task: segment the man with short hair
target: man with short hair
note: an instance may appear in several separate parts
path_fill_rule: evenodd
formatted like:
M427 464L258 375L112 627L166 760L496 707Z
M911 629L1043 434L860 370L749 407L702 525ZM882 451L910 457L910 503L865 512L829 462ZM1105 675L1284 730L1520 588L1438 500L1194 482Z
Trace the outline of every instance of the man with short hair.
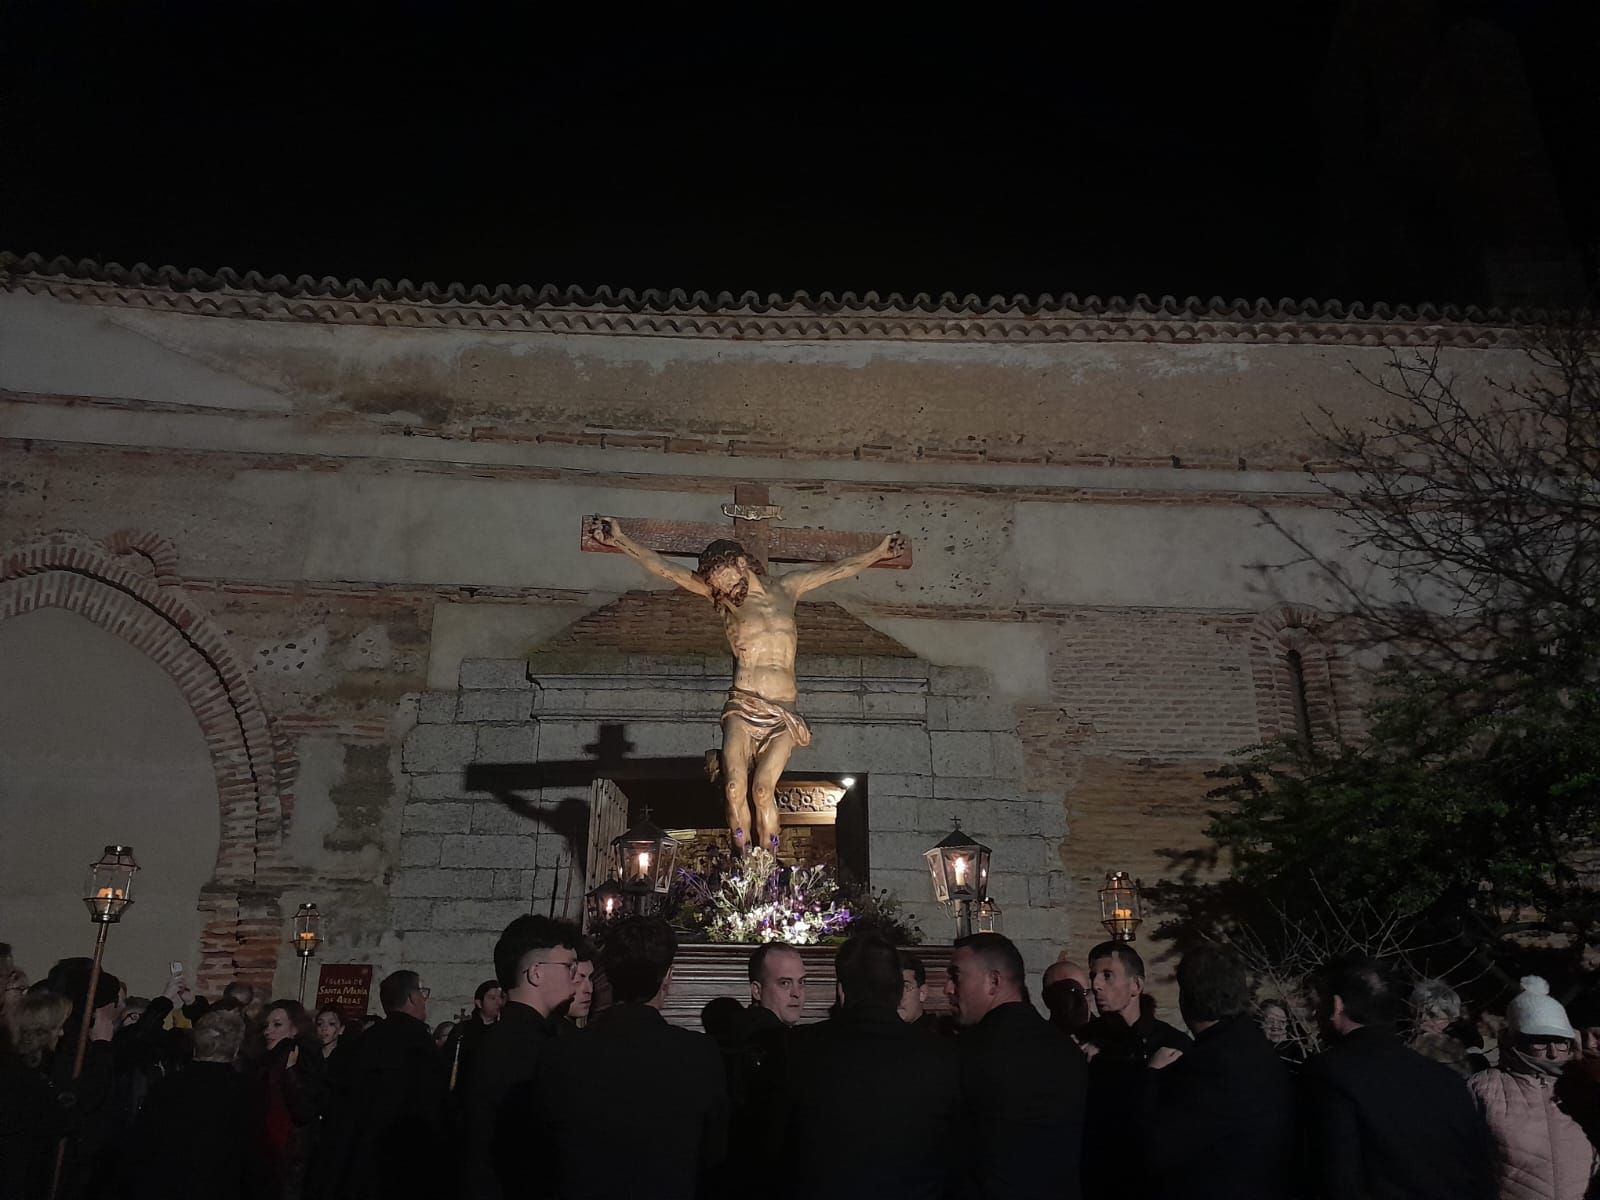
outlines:
M797 1028L788 1037L783 1062L784 1085L780 1090L778 1161L788 1165L790 1194L864 1200L942 1200L960 1125L959 1057L951 1040L921 1036L896 1012L904 990L898 950L877 935L859 935L839 949L835 963L841 1005L828 1021ZM871 1118L840 1120L841 1105ZM818 1130L827 1130L826 1145L818 1145Z
M763 943L750 956L748 963L752 1014L761 1025L760 1010L769 1013L784 1026L796 1026L800 1021L805 1002L806 977L804 961L794 947L781 943Z
M534 1079L511 1090L501 1119L524 1140L517 1178L525 1188L571 1200L602 1200L635 1185L637 1193L658 1200L693 1200L726 1152L728 1105L721 1055L711 1037L667 1024L660 1011L670 990L677 940L669 924L657 917L628 917L607 930L603 956L614 1002L593 1020L582 1036L561 1038L550 1045ZM617 1083L635 1077L641 1069L670 1089L670 1101L660 1104L618 1103ZM537 1164L538 1180L527 1180L528 1163ZM615 1173L620 1153L623 1175ZM633 1163L646 1173L636 1176Z
M424 1195L441 1194L449 1187L449 1173L438 1150L446 1131L447 1067L440 1061L427 1020L428 991L415 971L399 970L382 979L378 997L386 1019L355 1043L352 1059L343 1075L343 1093L329 1115L323 1164L320 1173L329 1194L371 1200L411 1191Z
M900 959L903 989L898 1011L901 1019L920 1031L932 1032L937 1024L937 1018L933 1014L926 1012L927 988L927 977L925 965L919 956L909 951L900 950Z
M253 1144L249 1082L234 1066L245 1039L245 1020L238 1010L214 1010L201 1016L192 1031L193 1060L184 1068L153 1083L127 1140L129 1192L132 1200L164 1200L181 1197L205 1197L209 1200L241 1200L247 1193Z
M1185 954L1178 965L1179 1008L1195 1039L1190 1051L1159 1048L1147 1064L1144 1115L1144 1164L1151 1197L1181 1196L1201 1200L1281 1200L1288 1195L1294 1134L1294 1097L1288 1070L1250 1015L1251 999L1247 974L1237 958L1219 946L1199 945Z
M505 990L496 978L480 982L475 992L473 1013L466 1020L457 1024L450 1032L444 1048L444 1057L449 1066L452 1092L465 1094L475 1058L490 1027L497 1022L505 1004Z
M1111 1189L1120 1190L1139 1178L1142 1149L1141 1128L1129 1115L1138 1113L1143 1099L1146 1063L1162 1046L1186 1052L1193 1044L1182 1032L1155 1017L1145 1006L1145 966L1140 955L1126 942L1109 941L1096 945L1088 955L1090 984L1099 1012L1078 1035L1090 1054L1088 1096L1082 1155L1084 1194L1096 1197Z
M1488 1131L1459 1076L1442 1064L1426 1059L1404 1045L1393 1030L1401 1014L1401 1000L1383 965L1369 958L1337 958L1325 966L1318 981L1319 1016L1334 1040L1327 1050L1309 1059L1301 1076L1315 1196L1332 1200L1375 1198L1386 1200L1487 1200L1497 1194Z
M586 1028L592 1007L594 990L593 978L596 967L596 948L587 938L581 938L575 948L577 957L574 979L574 995L558 1026L558 1033L572 1033Z
M1042 1019L1024 997L1025 969L1021 955L1011 940L990 931L958 939L951 958L946 993L963 1033L960 1039L962 1091L974 1134L969 1140L967 1194L998 1198L1076 1198L1087 1082L1087 1064L1076 1044Z
M1089 976L1084 968L1064 956L1046 968L1043 977L1042 996L1052 1024L1062 1031L1075 1036L1081 1034L1091 1019Z
M510 1088L533 1077L544 1049L556 1035L555 1022L574 995L578 930L569 924L533 914L518 917L508 925L494 947L495 972L507 998L499 1020L485 1033L464 1105L467 1124L464 1195L467 1200L500 1200L502 1194L496 1162L496 1131L502 1102ZM517 1147L507 1145L514 1156Z

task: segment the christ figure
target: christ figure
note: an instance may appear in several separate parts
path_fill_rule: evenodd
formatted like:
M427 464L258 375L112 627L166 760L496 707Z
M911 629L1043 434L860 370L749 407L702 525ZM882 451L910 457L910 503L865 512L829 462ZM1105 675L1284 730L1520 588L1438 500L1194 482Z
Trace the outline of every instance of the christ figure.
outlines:
M727 820L735 854L743 854L752 831L756 845L775 853L778 843L777 785L794 748L811 743L809 724L795 709L797 635L795 609L798 598L819 587L854 576L878 562L900 556L906 545L900 533L889 535L872 550L834 562L803 567L768 576L736 540L717 540L705 547L693 572L632 541L613 518L595 518L589 531L594 540L628 554L646 570L712 602L720 614L735 663L732 685L722 711L722 776Z

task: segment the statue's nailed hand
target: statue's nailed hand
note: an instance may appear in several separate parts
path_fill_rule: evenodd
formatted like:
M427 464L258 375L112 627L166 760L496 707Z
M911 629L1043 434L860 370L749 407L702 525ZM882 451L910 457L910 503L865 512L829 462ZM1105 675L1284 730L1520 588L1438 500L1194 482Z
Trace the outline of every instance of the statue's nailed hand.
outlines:
M908 545L907 540L902 533L896 532L885 537L878 547L878 559L882 561L899 557L907 551Z
M590 519L588 532L591 539L603 545L621 548L625 537L619 523L611 518L598 516Z

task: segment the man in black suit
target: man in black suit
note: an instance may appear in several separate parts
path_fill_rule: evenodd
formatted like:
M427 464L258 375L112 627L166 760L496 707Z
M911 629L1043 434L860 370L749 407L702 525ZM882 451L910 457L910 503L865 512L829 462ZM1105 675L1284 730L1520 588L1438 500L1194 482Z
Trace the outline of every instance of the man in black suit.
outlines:
M1155 1005L1145 992L1145 966L1141 956L1126 942L1109 941L1096 945L1088 955L1090 983L1099 1013L1077 1034L1090 1057L1088 1099L1082 1154L1084 1195L1093 1196L1139 1190L1142 1178L1142 1133L1136 1118L1144 1092L1146 1063L1162 1047L1186 1051L1193 1045L1190 1037L1154 1016Z
M669 992L676 941L672 928L659 918L629 917L608 931L603 951L604 968L612 989L613 1005L595 1016L581 1035L556 1039L547 1049L535 1079L514 1088L507 1098L507 1110L526 1112L521 1194L575 1200L597 1200L630 1192L657 1200L693 1200L726 1151L728 1109L723 1066L714 1040L703 1034L668 1025L660 1010ZM626 1095L634 1081L647 1099Z
M495 970L508 998L499 1019L484 1036L463 1104L466 1127L463 1197L467 1200L501 1200L502 1167L518 1180L520 1132L502 1111L508 1090L534 1077L542 1054L556 1036L555 1023L574 995L578 933L574 926L537 915L523 915L510 922L494 949ZM508 1162L499 1160L503 1144Z
M447 1069L437 1051L426 1019L428 992L414 971L400 970L383 979L378 996L386 1018L356 1043L344 1080L344 1090L330 1118L322 1166L324 1195L376 1200L402 1191L439 1195L450 1188L448 1161L440 1152L446 1129Z
M953 1042L920 1034L896 1013L904 986L897 949L881 937L865 935L848 940L837 953L836 972L841 1003L836 1015L822 1023L795 1028L785 1043L779 1122L782 1133L772 1161L781 1165L789 1196L871 1200L940 1200L960 1125L959 1058Z
M1329 1049L1307 1061L1302 1077L1311 1160L1309 1177L1314 1195L1329 1200L1491 1200L1496 1191L1487 1130L1462 1079L1446 1066L1426 1059L1405 1046L1393 1032L1402 1007L1390 980L1378 962L1360 957L1335 960L1323 970L1318 989L1321 1019L1335 1039Z
M968 1140L970 1177L961 1191L967 1196L1024 1199L1076 1200L1088 1070L1084 1056L1071 1037L1050 1025L1024 997L1025 968L1015 944L997 933L979 933L956 941L945 990L962 1031L959 1040L963 1097L972 1133Z
M1284 1200L1288 1195L1294 1135L1294 1097L1288 1069L1249 1014L1251 998L1246 972L1236 957L1219 947L1201 944L1184 955L1177 969L1180 1011L1195 1037L1192 1050L1158 1049L1148 1062L1143 1125L1147 1196L1154 1200Z

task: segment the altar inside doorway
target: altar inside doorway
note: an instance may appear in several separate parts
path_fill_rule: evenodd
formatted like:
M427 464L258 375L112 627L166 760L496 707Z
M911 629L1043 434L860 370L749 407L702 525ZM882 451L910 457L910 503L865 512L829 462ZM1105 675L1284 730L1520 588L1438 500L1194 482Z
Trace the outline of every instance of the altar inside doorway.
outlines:
M865 774L796 773L782 777L775 793L779 817L779 861L789 865L826 867L841 883L865 885L869 882L867 819L869 776ZM646 816L678 841L677 867L704 875L731 857L731 835L725 824L725 806L721 787L707 779L642 778L611 781L626 799L628 826L634 825Z

